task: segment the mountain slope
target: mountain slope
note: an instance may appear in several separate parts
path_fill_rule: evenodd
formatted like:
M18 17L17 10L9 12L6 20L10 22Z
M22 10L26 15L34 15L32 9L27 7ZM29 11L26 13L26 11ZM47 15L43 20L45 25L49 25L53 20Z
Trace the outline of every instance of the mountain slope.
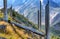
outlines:
M36 26L37 25L31 22L27 18L22 15L18 14L19 13L14 11L12 13L14 13L12 14L13 15L13 18L17 19L18 21L22 22L26 26L32 27L36 29L38 28L38 26ZM14 15L13 14L14 14Z
M15 26L15 25L12 26L11 24L4 21L0 21L0 25L6 25L6 32L0 33L0 36L3 37L7 38L8 39L30 39L28 38L32 39L32 33L27 31ZM19 13L13 10L12 11L12 16L9 14L11 13L8 9L8 20L20 23L21 24L25 26L32 27L36 29L37 29L37 26L31 22L26 18L22 15L21 14L17 14ZM4 12L1 13L0 11L1 15L2 14L2 17L0 15L1 18L0 19L2 19L4 15L2 13ZM37 39L37 37L35 38L34 36L34 39ZM20 22L18 22L18 21L19 21ZM28 35L28 33L29 33L29 34Z
M15 26L15 25L12 26L11 24L4 21L0 21L0 25L6 25L6 29L5 30L7 31L3 32L2 33L3 29L0 33L0 37L3 37L9 39L29 39L27 38L33 39L30 37L32 36L27 34L29 33L24 30ZM25 34L25 32L26 32L26 33ZM31 34L31 33L30 32L30 34Z

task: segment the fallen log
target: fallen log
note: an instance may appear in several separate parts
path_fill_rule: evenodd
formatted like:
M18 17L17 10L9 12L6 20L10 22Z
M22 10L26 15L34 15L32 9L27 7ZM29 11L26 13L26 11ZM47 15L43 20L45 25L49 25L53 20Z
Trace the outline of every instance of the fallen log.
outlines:
M24 26L20 24L15 22L10 22L15 25L16 25L16 27L22 28L22 29L30 31L36 34L44 37L45 35L45 34L31 27Z

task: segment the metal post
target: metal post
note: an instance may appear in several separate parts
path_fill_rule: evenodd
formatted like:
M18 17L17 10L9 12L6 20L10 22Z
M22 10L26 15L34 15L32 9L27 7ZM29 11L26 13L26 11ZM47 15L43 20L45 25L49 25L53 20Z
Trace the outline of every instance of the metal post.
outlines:
M45 8L45 23L46 31L46 35L45 39L49 39L49 0Z
M4 20L7 21L8 19L7 8L7 0L3 0L4 8Z

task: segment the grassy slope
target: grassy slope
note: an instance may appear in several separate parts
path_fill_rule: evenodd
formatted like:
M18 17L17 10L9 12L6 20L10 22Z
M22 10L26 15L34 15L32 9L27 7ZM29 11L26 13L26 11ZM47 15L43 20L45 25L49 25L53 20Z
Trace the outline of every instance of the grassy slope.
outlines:
M8 24L7 23L8 29L5 30L7 30L9 34L4 33L0 33L0 37L3 36L1 37L6 37L8 39L18 39L18 38L22 39L22 38L26 39L30 37L30 35L29 37L27 33L25 34L24 35L24 30L20 28L20 32L18 28L15 30L19 31L19 32L21 36L20 37L14 32L12 27ZM28 21L28 19L14 11L12 12L16 14L17 15L13 17L18 18L16 19L20 20L20 22L21 22L26 26L33 26L33 28L36 28L37 30L37 28L33 23ZM51 39L60 39L60 37L59 37L55 35L51 34ZM1 14L0 12L0 18L3 18L3 13ZM13 20L9 15L9 20L12 20L13 22ZM2 24L6 24L4 23L6 22L2 23ZM1 20L0 23L1 25ZM8 25L9 25L9 26L8 27Z
M29 36L28 34L29 33L24 30L20 28L18 28L14 26L14 27L16 30L16 32L14 32L14 30L12 26L10 26L12 25L3 21L0 21L0 25L4 25L3 24L7 26L6 31L6 32L1 33L0 31L0 37L4 37L8 39L26 39L31 38L32 39L32 35L31 32ZM31 22L29 22L28 19L25 18L25 17L14 12L16 14L17 14L15 18L19 18L20 22L21 22L26 26L30 26L28 25L32 26L36 26ZM0 19L4 17L2 16L4 16L2 12L0 14ZM9 16L9 20L10 20L14 21L9 14L8 18ZM36 39L37 39L37 37L33 38ZM28 21L28 24L27 22ZM26 32L26 33L25 34L25 32Z
M20 14L18 14L18 12L13 11L13 14L15 14L15 16L13 16L21 22L25 24L25 26L29 26L34 28L37 29L38 28L37 25L36 25L31 22L26 18L22 15Z
M10 26L12 25L8 23L3 21L0 21L0 25L4 25L2 24L6 25L6 32L1 33L0 31L0 37L4 37L8 39L20 39L18 38L22 39L26 39L32 37L30 36L26 33L25 34L25 30L24 30L20 28L20 29L16 27L15 26L14 24L14 28L15 28L17 32L14 32L14 30L12 26Z
M13 18L18 19L20 23L21 22L24 26L34 27L32 28L38 29L38 26L28 20L27 18L20 14L17 13L19 12L17 12L13 10L12 9ZM8 9L8 12L9 16L8 14L9 20L16 21L13 19L12 18L10 15L10 9ZM4 14L3 16L3 12L1 12L0 15L0 19L3 18Z
M55 30L52 26L50 29L51 29L51 39L60 39L60 31Z

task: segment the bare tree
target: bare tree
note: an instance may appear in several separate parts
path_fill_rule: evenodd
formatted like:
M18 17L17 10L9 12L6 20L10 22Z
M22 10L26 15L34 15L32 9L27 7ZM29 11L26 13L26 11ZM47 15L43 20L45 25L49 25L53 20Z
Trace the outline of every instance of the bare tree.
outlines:
M45 23L46 31L46 35L45 39L50 39L49 34L50 34L49 29L49 0L48 1L48 2L46 6L45 7Z

